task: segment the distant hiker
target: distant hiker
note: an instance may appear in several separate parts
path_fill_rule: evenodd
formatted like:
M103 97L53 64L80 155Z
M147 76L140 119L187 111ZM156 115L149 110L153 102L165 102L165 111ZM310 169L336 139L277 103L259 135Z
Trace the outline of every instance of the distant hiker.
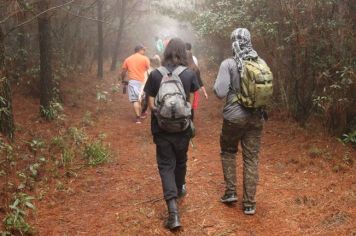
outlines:
M160 56L162 56L164 51L164 45L162 39L160 39L157 35L155 38L155 44L156 54Z
M143 91L142 90L141 101L142 108L141 117L143 119L145 119L147 115L148 103L148 96L145 95L147 94ZM148 75L154 70L161 66L161 60L159 55L155 55L154 57L150 58L150 67L147 74ZM143 90L143 86L142 89Z
M136 123L139 124L141 123L140 116L141 116L141 112L140 93L145 80L145 74L150 67L150 63L148 58L144 55L146 48L142 45L137 45L134 50L135 53L126 59L123 64L122 69L121 79L123 84L128 84L128 94L129 100L133 105L136 117ZM128 82L126 79L126 75L128 72Z
M226 186L225 193L221 198L221 202L226 203L237 202L236 185L236 155L238 142L241 142L243 161L243 205L244 213L248 215L253 215L256 211L256 202L255 198L258 181L258 170L259 154L263 124L264 113L263 108L266 104L272 93L272 75L266 63L260 58L252 46L250 32L244 28L238 28L233 31L231 36L233 52L233 57L225 60L221 63L218 75L214 85L214 91L217 97L221 98L227 97L223 112L224 117L220 139L221 157L224 178ZM249 86L245 85L249 82Z
M166 35L163 40L164 49L165 48L166 48L171 39L170 36Z
M182 197L186 194L185 179L187 168L187 153L190 139L192 134L190 126L191 106L189 101L193 99L193 93L199 89L196 76L194 72L187 68L187 57L184 42L178 38L173 38L168 44L165 50L164 55L163 66L153 71L149 76L144 90L149 98L149 106L152 111L151 122L151 129L156 147L156 154L158 167L162 183L164 197L166 201L169 215L166 223L166 227L172 230L181 227L177 204L177 198Z
M192 53L192 47L191 43L186 43L186 50ZM196 66L199 67L198 61L196 57L192 54L193 60Z
M200 71L198 67L194 62L192 53L189 51L187 51L187 55L188 67L195 72L197 77L198 83L206 99L208 99L208 95L205 88L202 80L201 77ZM199 91L197 91L194 93L194 97L192 107L192 120L194 119L195 109L196 111L198 107L199 97Z

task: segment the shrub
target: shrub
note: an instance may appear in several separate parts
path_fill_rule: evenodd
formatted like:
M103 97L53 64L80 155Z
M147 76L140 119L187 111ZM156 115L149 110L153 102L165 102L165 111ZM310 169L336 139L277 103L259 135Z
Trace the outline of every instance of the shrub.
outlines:
M31 140L32 141L27 142L32 152L36 153L38 151L42 149L46 146L44 141L40 138L35 138Z
M35 208L33 204L31 202L35 198L24 193L21 193L17 194L12 205L9 206L10 210L11 210L6 216L4 220L5 229L13 233L19 233L22 235L26 234L29 235L33 234L33 231L31 226L27 223L25 218L27 217L26 208L28 208L34 210Z
M87 110L85 114L84 115L84 116L82 120L82 123L86 126L92 126L94 122L93 121L92 117L92 113L88 111Z
M111 155L109 149L100 141L95 141L95 142L88 144L85 148L83 154L86 159L87 159L88 163L88 164L93 166L101 164L107 161Z
M308 152L310 157L314 158L319 157L323 154L323 151L320 149L316 147L311 147L313 148L310 148Z
M40 112L42 116L43 117L48 120L53 120L59 117L61 113L63 110L63 108L61 104L57 102L52 102L48 108L46 108L42 106L40 108Z
M61 155L61 160L62 164L64 167L64 168L68 169L71 165L74 158L75 158L75 154L73 150L69 149L63 149L63 151Z
M107 102L108 100L108 92L106 91L98 91L96 95L97 102L98 101Z
M63 150L65 148L66 144L64 138L61 136L56 136L52 139L51 144L52 145L57 148L61 150Z
M341 138L341 141L346 144L350 143L350 145L351 143L353 147L356 148L356 131L352 131L354 132L351 132L347 134L343 134Z
M78 145L84 143L87 139L87 135L84 130L85 129L79 129L75 127L72 127L68 129L68 133L75 143L76 144Z

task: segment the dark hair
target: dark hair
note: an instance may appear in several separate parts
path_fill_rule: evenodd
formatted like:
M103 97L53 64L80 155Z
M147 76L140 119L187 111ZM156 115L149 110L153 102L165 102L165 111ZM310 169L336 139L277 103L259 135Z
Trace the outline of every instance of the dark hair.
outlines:
M134 48L134 52L136 53L142 50L146 50L145 49L144 45L140 44L138 45Z
M185 44L186 46L186 50L191 51L192 50L192 46L191 43L187 43Z
M185 43L179 38L173 38L168 43L164 52L164 57L162 65L164 66L171 65L176 66L181 65L186 66L188 65L187 61L187 57Z

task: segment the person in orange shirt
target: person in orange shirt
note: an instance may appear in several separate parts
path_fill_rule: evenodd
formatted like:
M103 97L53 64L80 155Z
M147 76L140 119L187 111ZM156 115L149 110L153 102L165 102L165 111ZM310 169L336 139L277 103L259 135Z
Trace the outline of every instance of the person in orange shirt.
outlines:
M140 97L142 90L143 85L145 84L146 76L147 72L150 67L150 61L145 55L146 48L142 45L139 45L134 48L135 53L129 57L125 59L124 64L123 62L121 77L123 85L127 85L128 89L128 94L129 100L133 105L136 117L136 123L139 124L141 123L141 101Z

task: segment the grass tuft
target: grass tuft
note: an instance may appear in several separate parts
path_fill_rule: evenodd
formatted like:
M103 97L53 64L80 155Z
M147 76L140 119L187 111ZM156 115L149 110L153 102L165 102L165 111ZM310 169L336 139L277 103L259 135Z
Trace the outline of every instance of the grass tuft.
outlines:
M96 141L87 145L86 146L83 152L83 156L87 159L89 165L94 166L104 163L110 158L111 154L108 147L107 147L100 141Z

